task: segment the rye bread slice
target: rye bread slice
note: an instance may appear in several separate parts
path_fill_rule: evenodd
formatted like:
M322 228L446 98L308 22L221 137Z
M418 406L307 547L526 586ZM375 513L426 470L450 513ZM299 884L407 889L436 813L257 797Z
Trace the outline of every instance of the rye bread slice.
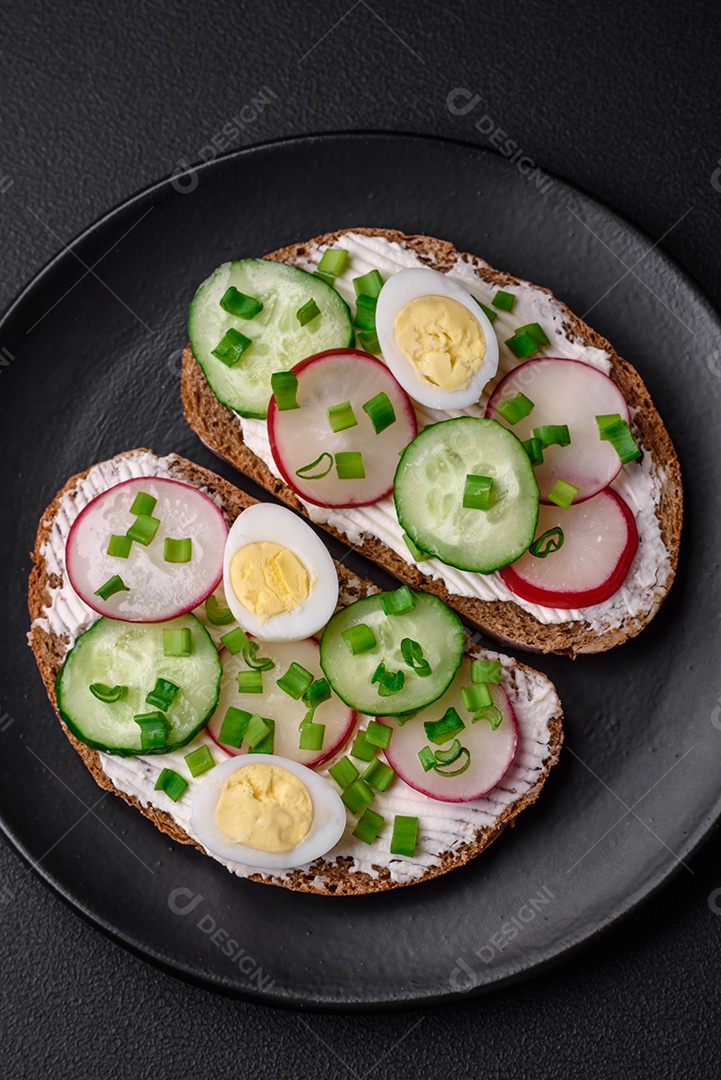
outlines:
M293 871L283 878L261 873L251 875L250 880L283 886L293 890L326 895L352 895L381 891L430 879L462 865L485 849L520 812L536 800L552 766L557 762L563 739L561 707L552 684L544 675L513 660L504 657L504 685L511 699L521 705L527 692L526 678L531 678L540 692L549 694L551 704L547 719L547 735L542 766L535 781L500 813L492 825L478 830L470 842L457 843L439 855L439 860L410 882L394 882L387 865L374 866L377 876L348 869L350 858L342 856L332 861L317 859L310 868ZM72 519L74 494L80 481L88 475L89 469L72 477L58 493L41 518L32 555L33 566L29 580L28 599L31 627L28 637L49 697L67 737L99 785L134 805L163 832L179 842L204 850L167 811L140 802L138 798L118 788L104 771L100 754L77 739L69 732L57 711L55 681L73 638L52 631L47 624L46 613L51 603L51 592L63 584L63 574L51 568L44 553L63 499L63 512ZM256 501L217 475L177 455L163 459L173 478L203 489L220 505L229 525L246 508ZM361 598L374 589L372 583L358 579L340 563L336 563L342 591L350 600ZM108 464L152 451L138 449L115 457ZM472 649L474 656L496 656L477 649Z
M671 585L676 571L682 521L683 498L680 466L669 434L642 380L631 364L617 355L612 346L544 288L532 286L553 299L564 318L564 329L570 338L609 353L612 365L611 376L622 392L632 412L634 433L643 449L665 470L666 479L655 510L668 556L668 574L649 591L647 607L638 615L627 614L616 626L600 632L585 620L544 624L512 601L489 601L452 594L441 581L424 575L415 565L406 562L377 538L368 535L357 545L328 524L321 527L412 587L432 592L458 611L463 619L501 643L537 652L552 652L572 656L605 651L637 635L652 620ZM237 416L215 398L188 344L183 355L181 389L185 419L207 447L302 514L306 512L297 495L245 445ZM382 237L414 251L425 265L441 271L449 271L459 259L471 267L481 279L498 287L528 283L495 269L476 256L459 252L448 242L421 235L410 236L392 229L358 228L333 232L275 251L265 258L295 264L306 261L319 246L341 243L345 233Z

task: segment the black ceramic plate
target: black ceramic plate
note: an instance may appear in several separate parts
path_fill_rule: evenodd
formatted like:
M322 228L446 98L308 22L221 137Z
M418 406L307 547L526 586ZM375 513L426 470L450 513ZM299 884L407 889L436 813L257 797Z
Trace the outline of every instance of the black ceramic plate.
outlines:
M2 547L4 626L0 699L0 813L6 834L48 884L97 925L146 958L204 985L275 1003L340 1008L449 1000L528 974L595 936L678 871L721 812L718 653L714 637L720 611L718 557L721 363L719 318L692 282L644 235L591 198L559 181L524 175L502 158L461 145L412 137L345 135L289 141L244 151L202 169L183 183L184 193L168 183L155 187L101 220L49 265L17 301L0 326L2 393L0 428L5 446ZM25 587L37 518L69 474L136 445L179 452L234 478L202 447L183 421L177 384L187 308L196 286L220 261L262 253L340 226L386 226L443 237L511 272L550 287L611 340L643 375L678 447L687 484L687 514L679 577L658 618L638 639L605 655L578 659L530 658L557 683L567 714L567 746L538 803L480 859L431 883L375 896L341 899L306 896L240 880L194 850L173 843L121 800L102 794L68 744L51 710L26 642Z

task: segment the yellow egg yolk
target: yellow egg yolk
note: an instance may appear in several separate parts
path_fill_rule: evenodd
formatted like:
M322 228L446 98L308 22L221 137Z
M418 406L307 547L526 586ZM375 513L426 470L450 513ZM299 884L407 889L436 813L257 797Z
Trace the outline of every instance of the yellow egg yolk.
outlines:
M451 391L465 389L481 366L486 352L486 339L481 327L470 311L456 300L440 295L430 295L416 298L404 306L396 317L394 325L395 340L404 356L420 377L444 390Z
M313 805L310 794L301 780L288 770L274 764L258 763L240 768L223 782L215 813L215 824L230 840L261 851L276 853L289 851L307 836L313 820Z
M293 552L279 544L268 541L258 541L244 545L234 553L230 566L230 581L232 589L240 603L261 621L282 613L291 611L308 598L310 590L310 577L305 567Z

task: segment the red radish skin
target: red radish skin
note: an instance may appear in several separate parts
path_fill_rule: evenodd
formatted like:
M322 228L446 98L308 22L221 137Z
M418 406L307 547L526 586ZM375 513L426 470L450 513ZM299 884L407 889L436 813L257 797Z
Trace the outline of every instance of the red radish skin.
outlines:
M391 494L399 452L417 435L417 420L411 400L383 362L359 350L348 348L322 352L305 359L290 370L298 377L298 399L301 409L280 411L272 397L268 412L268 435L273 458L285 482L306 502L325 507L347 508L373 504ZM350 450L361 450L366 468L366 480L338 480L334 466L324 479L305 482L295 474L295 469L307 464L324 452L333 453ZM387 394L394 405L396 422L377 435L362 405L382 390ZM350 399L358 425L338 433L333 432L327 419L326 408ZM316 399L303 405L304 375L318 377ZM359 375L359 364L363 365L363 380ZM367 466L373 461L372 473ZM377 451L374 460L371 451Z
M586 608L607 601L620 589L628 575L639 545L638 531L633 513L625 501L610 488L577 507L573 506L567 510L542 506L537 535L558 524L564 531L564 546L557 552L552 552L542 560L527 552L515 563L501 569L499 573L509 590L527 602L563 610ZM583 560L583 547L588 551L588 537L576 537L581 553L575 556L572 549L574 539L573 518L592 514L597 508L603 512L594 515L593 520L607 518L606 540L609 547L608 558L601 561L601 568L605 567L603 580L593 587L578 589L559 588L559 580L569 563L577 565ZM565 561L553 563L557 555Z
M163 622L189 612L203 603L223 579L223 556L228 529L224 516L212 500L197 488L179 481L153 476L125 480L98 495L85 506L71 526L66 544L66 568L71 585L83 602L101 615L128 622ZM161 520L158 532L148 548L134 542L128 559L108 556L107 547L112 533L124 534L135 519L129 512L136 493L144 490L157 493L158 499L153 515ZM165 563L163 555L165 536L178 539L189 535L193 540L193 558L186 564ZM130 592L118 592L104 602L94 591L116 574L121 577ZM163 522L163 498L173 501L183 496L181 522L166 509L166 518Z

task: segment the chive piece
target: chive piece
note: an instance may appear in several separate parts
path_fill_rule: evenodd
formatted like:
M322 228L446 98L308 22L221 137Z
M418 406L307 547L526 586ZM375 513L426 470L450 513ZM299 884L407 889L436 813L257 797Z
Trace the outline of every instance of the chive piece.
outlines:
M392 728L375 720L369 721L365 734L367 741L373 745L382 749L386 749L390 743L393 732Z
M380 352L380 345L375 331L368 331L360 330L357 335L359 345L363 351L373 355L378 355Z
M177 564L190 562L192 558L192 547L193 543L192 538L175 539L166 537L164 541L164 561Z
M462 687L461 692L462 700L467 710L473 714L479 710L493 704L492 696L486 683L480 682L468 687Z
M502 663L498 660L475 659L471 661L471 679L472 683L500 684L502 680Z
M543 445L540 439L532 437L522 443L522 444L533 466L543 463Z
M94 683L89 685L89 690L97 700L106 703L114 703L125 697L127 693L128 687L124 685L117 685L110 687L102 683Z
M367 414L371 420L375 433L379 434L390 426L395 423L397 419L393 404L387 394L383 390L362 405L362 408Z
M268 722L255 712L248 722L245 732L245 738L251 749L257 747L267 736L271 729Z
M418 817L395 815L390 848L390 854L412 857L415 855L418 827Z
M614 414L600 414L595 417L599 432L600 439L603 441L608 441L607 429L617 422L621 422L622 419L619 413Z
M226 625L234 621L234 617L229 607L221 607L215 595L210 595L205 602L205 611L209 622L213 625L217 626Z
M454 707L449 707L439 720L424 722L424 729L430 742L440 745L449 741L465 728L465 724Z
M333 456L327 452L323 452L312 462L296 470L296 475L304 479L311 480L323 478L330 472L333 466ZM322 471L317 471L314 473L310 470L318 469L325 458L328 462L327 468Z
M314 276L324 281L324 282L334 288L334 275L333 275L317 270L312 272L312 276Z
M498 290L491 301L492 305L498 309L510 312L514 305L515 299L515 295L506 291Z
M220 729L218 740L222 745L240 749L247 728L253 714L235 707L230 706L227 710Z
M358 425L358 422L349 400L327 408L328 421L333 432L336 433Z
M387 616L406 614L415 609L415 600L411 591L407 586L401 586L398 590L381 593L380 596L382 609Z
M160 525L160 520L150 515L143 514L139 514L133 523L128 529L126 533L127 537L147 547L153 540Z
M237 655L249 641L247 634L240 627L236 627L232 630L227 632L219 638L221 643L232 655Z
M344 756L329 769L329 773L338 786L343 790L347 788L356 780L359 775L358 770L349 757Z
M404 662L415 672L418 677L424 678L431 675L432 671L430 664L424 656L422 646L415 640L408 638L404 638L401 642L401 652Z
M166 711L174 701L180 689L178 685L169 680L158 677L155 685L152 691L147 694L145 699L146 703L152 705L161 710Z
M301 326L305 326L320 316L321 311L315 300L311 298L300 307L296 313L296 316Z
M533 434L541 443L544 449L552 445L558 445L562 447L569 445L571 441L569 429L567 425L545 425L534 429Z
M548 499L555 504L563 508L568 508L572 503L578 491L578 487L560 477L555 483L548 495Z
M375 647L377 642L374 632L370 627L362 623L341 632L341 635L348 645L352 654L357 655L369 651Z
M545 558L549 554L558 550L563 546L564 540L564 534L562 529L558 526L549 529L536 539L530 546L529 550L530 554L538 558Z
M95 591L94 595L100 596L103 600L107 601L111 597L117 593L123 591L130 591L119 575L114 575Z
M414 718L419 710L412 710L407 712L393 715L395 719L399 726L402 726L410 720Z
M242 647L242 656L247 665L254 670L263 671L275 669L275 664L273 660L268 657L257 657L260 646L257 641L247 640Z
M437 765L446 765L451 764L459 758L463 749L458 739L454 739L452 745L446 750L439 750L435 752L435 762L434 767Z
M163 650L165 656L184 657L189 657L192 653L192 638L190 628L186 627L180 628L163 628Z
M350 751L351 756L363 761L367 762L372 760L376 753L376 747L368 741L365 732L359 730L355 738Z
M298 378L292 371L279 371L271 374L271 386L278 411L289 411L299 408L297 398Z
M366 808L357 823L352 835L367 844L373 844L386 820L379 814L369 808Z
M367 783L360 777L341 795L342 800L351 813L357 814L375 798L374 793Z
M154 510L158 499L142 491L136 494L130 509L130 513L137 516L144 515L151 516Z
M163 713L158 711L135 715L133 719L140 727L141 746L143 750L151 750L160 749L166 746L170 726L167 719Z
M488 307L475 297L472 297L478 305L486 316L491 324L495 321L498 316L497 312Z
M175 771L168 768L163 768L154 786L154 790L162 790L172 801L177 802L189 786L187 781Z
M430 746L424 746L418 754L418 757L424 772L428 772L435 767L435 753Z
M365 295L360 295L357 298L354 320L355 327L363 331L376 333L376 319L377 297Z
M229 314L247 320L251 320L263 310L263 303L257 299L241 292L235 286L230 286L226 291L219 302L221 308Z
M534 403L525 395L519 391L513 398L503 401L496 406L496 412L500 414L509 424L514 425L518 423L532 412L534 408Z
M443 766L437 763L434 767L435 771L440 775L450 777L456 776L465 772L470 765L471 759L470 751L465 747L461 747L461 755L466 755L463 764L459 767L450 770Z
M632 435L628 423L624 420L621 419L605 427L601 433L602 439L605 433L605 438L610 441L617 453L622 464L626 464L640 457L641 452Z
M353 283L355 291L357 297L363 295L377 298L383 286L383 279L378 269L374 269L365 274L353 279Z
M324 252L319 262L316 272L325 274L331 277L335 277L342 273L346 265L348 258L348 251L341 248L327 248Z
M197 777L208 771L215 766L215 762L207 745L203 744L183 757L193 778Z
M424 552L419 548L408 534L404 532L402 537L414 561L426 561L429 557L428 553Z
M226 366L231 367L239 361L244 353L252 344L252 340L234 328L230 328L224 335L216 347L210 352Z
M490 504L493 481L490 477L467 474L465 480L462 503L463 508L482 510L486 511L490 508Z
M362 774L362 778L370 787L379 792L386 792L395 778L396 774L392 767L378 758L376 758L371 761Z
M301 725L299 743L299 749L316 752L321 750L323 745L326 728L324 724L311 722Z
M526 333L533 337L539 347L543 347L550 344L549 338L539 323L533 322L517 328L515 332L517 334Z
M308 689L302 694L302 701L306 705L307 709L306 715L301 723L301 727L312 722L316 709L323 703L331 698L331 692L330 685L325 677L314 680Z
M358 451L351 451L349 452L340 452L335 455L335 462L338 479L342 480L351 479L349 480L365 479L365 471L363 461L362 453Z
M386 669L384 662L381 662L377 667L371 680L372 684L378 683L378 692L380 696L385 697L391 696L399 692L403 688L405 681L405 673L401 670L392 673Z
M506 339L505 343L517 359L525 359L537 352L539 347L534 337L528 331L521 333L516 332L511 338Z
M496 730L502 721L502 713L495 705L489 705L476 712L472 719L472 724L482 720L487 720L491 726L492 730Z
M268 728L268 734L255 746L250 748L250 753L267 754L273 754L274 750L275 721L268 718L263 718L263 722Z
M258 694L263 693L263 675L262 671L254 670L244 670L237 673L237 682L239 694Z
M126 535L119 535L113 534L110 538L107 550L107 554L113 557L124 558L128 558L132 547L132 539Z
M285 674L277 680L277 686L288 695L295 700L299 700L312 684L314 680L314 676L310 672L297 662L293 661Z

